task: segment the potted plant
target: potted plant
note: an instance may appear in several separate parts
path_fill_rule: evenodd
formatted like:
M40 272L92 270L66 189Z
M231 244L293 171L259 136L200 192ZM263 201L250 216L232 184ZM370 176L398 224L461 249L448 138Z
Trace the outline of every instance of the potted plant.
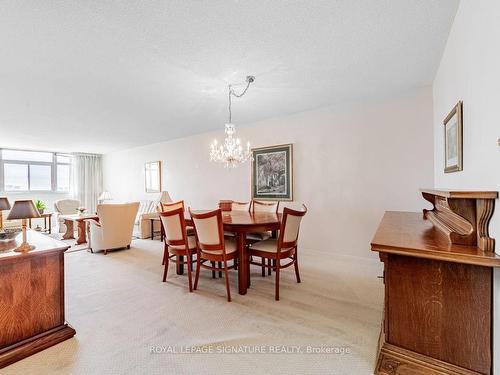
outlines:
M45 210L46 206L44 202L40 200L36 200L35 203L35 205L40 214L43 214L44 210Z

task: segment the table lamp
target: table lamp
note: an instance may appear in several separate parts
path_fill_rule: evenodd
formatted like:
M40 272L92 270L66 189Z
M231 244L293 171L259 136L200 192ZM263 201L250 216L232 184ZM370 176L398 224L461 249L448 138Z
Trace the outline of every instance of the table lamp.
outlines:
M103 191L101 195L99 196L98 200L100 204L104 203L105 201L112 200L111 194L107 191Z
M4 229L3 228L3 210L9 210L11 207L9 202L7 198L5 197L0 197L0 230Z
M27 229L27 219L32 218L39 218L40 215L34 204L32 200L17 200L14 204L7 218L9 220L13 220L22 219L22 244L13 251L20 252L26 252L34 249L36 246L29 245L27 242L26 227Z

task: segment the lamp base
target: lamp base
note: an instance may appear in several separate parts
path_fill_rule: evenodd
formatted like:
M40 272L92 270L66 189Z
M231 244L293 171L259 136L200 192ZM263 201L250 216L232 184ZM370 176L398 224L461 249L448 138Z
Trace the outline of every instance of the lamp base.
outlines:
M28 252L36 248L34 247L36 246L29 245L28 243L24 242L18 247L13 250L16 252Z

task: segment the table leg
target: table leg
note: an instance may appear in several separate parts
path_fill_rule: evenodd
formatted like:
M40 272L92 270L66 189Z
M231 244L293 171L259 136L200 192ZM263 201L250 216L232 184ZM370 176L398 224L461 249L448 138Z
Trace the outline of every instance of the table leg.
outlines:
M48 218L49 227L48 229L48 233L51 234L51 227L52 229L51 220L52 222L51 218L52 216L51 214Z
M238 231L237 236L237 243L238 255L239 259L238 270L238 278L239 294L244 295L247 293L248 283L248 278L249 264L247 254L245 250L246 234Z
M66 240L69 239L74 239L74 231L73 220L65 220L64 223L66 227L66 231L62 238Z
M182 256L177 256L176 271L178 275L183 275L184 271L184 263L183 265L184 257Z
M83 220L79 220L78 223L78 238L76 242L77 245L79 245L87 242L86 237L86 222Z

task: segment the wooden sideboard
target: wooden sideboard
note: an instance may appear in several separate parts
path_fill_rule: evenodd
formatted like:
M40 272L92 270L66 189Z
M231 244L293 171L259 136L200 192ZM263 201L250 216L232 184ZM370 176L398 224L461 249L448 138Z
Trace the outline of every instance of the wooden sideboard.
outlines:
M393 375L442 374L492 374L492 341L493 310L492 305L493 267L500 267L500 257L494 253L494 240L488 235L488 225L493 212L497 192L473 192L433 190L421 190L424 198L434 204L434 208L421 213L401 212L386 212L371 243L371 249L378 252L384 264L385 307L375 374Z
M70 246L29 229L28 234L28 242L37 248L27 253L20 253L12 251L21 241L20 233L14 241L0 242L0 368L4 367L74 336L76 331L65 322L64 287L64 253Z

